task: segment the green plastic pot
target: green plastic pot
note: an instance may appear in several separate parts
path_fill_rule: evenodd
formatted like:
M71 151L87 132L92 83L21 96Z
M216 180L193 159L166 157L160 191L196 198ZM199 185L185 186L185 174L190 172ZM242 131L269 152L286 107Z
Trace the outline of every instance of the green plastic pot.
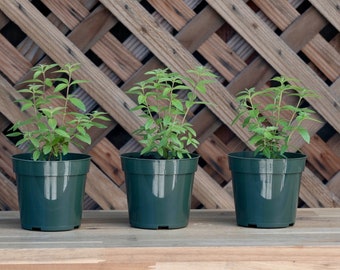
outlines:
M191 158L169 160L141 158L139 153L129 153L121 155L122 166L125 173L126 184L130 225L133 227L147 229L174 229L186 227L188 223L191 204L191 199L194 176L197 167L199 156L192 154Z
M33 161L31 154L20 154L12 156L13 165L13 169L16 174L19 203L21 224L22 228L30 230L53 231L58 231L71 230L79 227L81 222L83 201L86 178L90 165L90 155L72 153L65 156L62 161Z
M306 156L299 153L286 153L287 159L267 159L254 157L254 152L239 152L228 154L229 166L232 173L232 178L234 197L237 224L240 226L264 228L277 228L293 226L295 222L300 188L301 176L305 166Z

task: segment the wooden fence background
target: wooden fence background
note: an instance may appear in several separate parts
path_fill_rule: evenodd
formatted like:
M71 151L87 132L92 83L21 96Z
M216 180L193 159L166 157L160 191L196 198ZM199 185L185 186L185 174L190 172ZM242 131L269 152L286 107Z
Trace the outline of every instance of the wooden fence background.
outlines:
M12 154L22 152L5 136L11 124L26 116L13 101L20 97L18 84L29 76L31 67L39 63L52 63L80 62L82 67L74 78L86 78L92 82L75 91L84 101L90 109L98 108L107 111L112 118L108 130L92 131L93 144L85 150L94 156L86 188L87 194L84 207L88 209L127 209L124 188L124 178L120 163L119 153L141 149L130 133L143 122L128 110L135 104L133 98L124 93L133 83L142 79L144 72L153 68L166 66L174 71L181 72L200 64L206 65L220 77L211 87L204 99L216 104L193 112L192 122L197 130L201 144L197 151L201 156L200 166L196 174L192 207L234 209L226 153L250 147L246 142L250 135L239 126L230 124L235 115L235 94L246 87L264 87L270 78L278 74L298 78L304 86L318 91L320 99L307 101L317 111L322 123L308 123L308 129L314 134L310 146L295 138L299 149L308 155L308 165L303 174L300 196L300 207L340 207L340 116L339 109L340 87L340 0L243 0L98 0L1 0L0 5L0 210L18 209L15 181L10 158Z

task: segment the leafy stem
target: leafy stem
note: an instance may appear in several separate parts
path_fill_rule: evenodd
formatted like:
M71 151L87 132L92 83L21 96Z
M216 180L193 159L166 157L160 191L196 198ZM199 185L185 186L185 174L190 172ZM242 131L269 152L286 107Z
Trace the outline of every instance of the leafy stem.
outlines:
M16 101L22 104L21 108L22 112L33 108L32 116L25 120L16 123L10 128L11 133L6 136L12 137L21 136L16 144L17 146L28 143L32 151L33 160L60 160L65 155L69 153L69 147L72 142L80 147L80 142L87 144L91 144L91 138L88 131L91 127L103 128L107 127L96 120L106 121L109 120L103 112L94 111L90 113L86 113L86 108L83 102L71 94L71 86L88 82L85 80L72 80L72 73L80 68L80 64L66 64L62 67L56 64L40 65L33 67L33 78L24 82L28 87L18 91L27 95L27 97ZM49 73L62 76L56 78L47 76L48 71ZM70 103L74 105L77 111L69 109ZM57 105L61 99L63 101L61 106ZM47 90L52 89L51 95ZM23 130L26 125L27 129Z
M157 152L163 159L181 158L190 154L187 146L197 147L199 142L195 139L196 133L191 124L186 121L193 106L200 104L208 104L199 100L195 92L198 91L204 94L206 90L205 86L213 81L216 76L204 67L198 67L195 69L186 71L195 75L200 79L197 82L176 72L172 72L168 69L154 69L145 73L151 77L143 81L138 83L127 92L130 94L134 94L138 96L137 101L138 105L131 109L134 111L141 110L140 116L146 119L145 124L137 129L134 133L141 138L139 142L144 146L141 152L142 155L152 152Z
M255 155L260 155L269 158L282 158L288 149L293 134L297 132L308 144L310 141L310 136L307 129L302 126L302 123L307 120L318 121L310 116L315 112L311 109L302 107L303 100L307 97L316 97L314 91L301 87L292 85L288 82L297 80L291 79L282 76L271 79L279 85L262 90L256 92L254 88L246 89L238 94L237 100L240 104L238 113L233 122L234 123L242 118L242 127L247 127L252 135L249 142L255 146ZM295 105L288 104L284 104L284 96L296 96L297 98ZM264 106L260 106L255 99L261 97L268 97L270 101ZM282 113L285 111L291 114L288 118Z

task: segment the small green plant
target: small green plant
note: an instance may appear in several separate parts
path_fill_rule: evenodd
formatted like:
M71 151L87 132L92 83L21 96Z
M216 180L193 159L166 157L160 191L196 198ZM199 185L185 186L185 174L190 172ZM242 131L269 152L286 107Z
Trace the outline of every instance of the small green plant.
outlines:
M91 138L87 131L92 127L105 128L106 126L95 121L98 120L108 121L108 119L103 112L96 111L89 113L84 113L86 108L83 102L71 93L72 88L81 83L88 82L84 80L72 80L72 74L81 66L78 64L67 64L62 67L56 64L40 65L33 67L33 78L24 82L28 87L18 91L26 97L16 101L21 104L21 111L31 111L31 117L24 121L20 121L14 124L11 128L11 132L7 136L11 137L22 136L16 144L18 146L29 142L34 160L61 160L63 155L69 154L69 146L71 142L75 143L78 140L87 144L91 144ZM72 104L82 112L69 111L68 104ZM57 73L57 78L51 78L47 74L54 74ZM54 86L54 90L49 94L47 90Z
M216 76L202 65L192 70L188 70L187 73L191 73L197 76L197 81L175 72L170 72L168 68L162 69L155 69L145 73L147 75L151 75L151 77L138 83L127 92L138 95L137 103L138 105L131 110L143 110L140 116L146 119L145 125L141 126L135 132L135 134L141 136L140 142L144 147L140 154L142 155L153 152L157 152L160 157L165 159L182 158L190 155L187 147L191 145L196 148L199 144L196 138L196 133L191 124L187 120L191 108L196 105L208 104L198 99L197 92L206 93L206 85L212 82Z
M308 144L310 141L310 136L308 130L301 125L306 120L318 121L310 116L316 112L306 107L301 106L304 99L308 97L316 97L315 92L308 89L290 84L289 81L296 81L296 79L289 79L283 76L273 78L272 81L278 85L258 91L253 88L247 89L239 93L237 100L240 105L238 114L232 123L234 123L242 117L242 126L247 128L253 135L248 142L256 146L255 155L259 155L268 158L284 158L284 154L288 149L292 136L296 131ZM297 97L296 105L284 104L284 96L293 96ZM270 102L265 105L256 103L256 98L263 96L269 98ZM284 117L288 112L289 117Z

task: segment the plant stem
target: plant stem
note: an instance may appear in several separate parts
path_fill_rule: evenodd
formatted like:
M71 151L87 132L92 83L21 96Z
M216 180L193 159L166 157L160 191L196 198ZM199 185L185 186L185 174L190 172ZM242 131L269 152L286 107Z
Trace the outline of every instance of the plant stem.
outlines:
M68 76L68 85L66 89L66 93L64 107L64 111L63 115L62 124L63 125L65 124L65 120L67 113L68 102L70 89L71 79L72 79L71 74L72 74L70 70L67 72Z

